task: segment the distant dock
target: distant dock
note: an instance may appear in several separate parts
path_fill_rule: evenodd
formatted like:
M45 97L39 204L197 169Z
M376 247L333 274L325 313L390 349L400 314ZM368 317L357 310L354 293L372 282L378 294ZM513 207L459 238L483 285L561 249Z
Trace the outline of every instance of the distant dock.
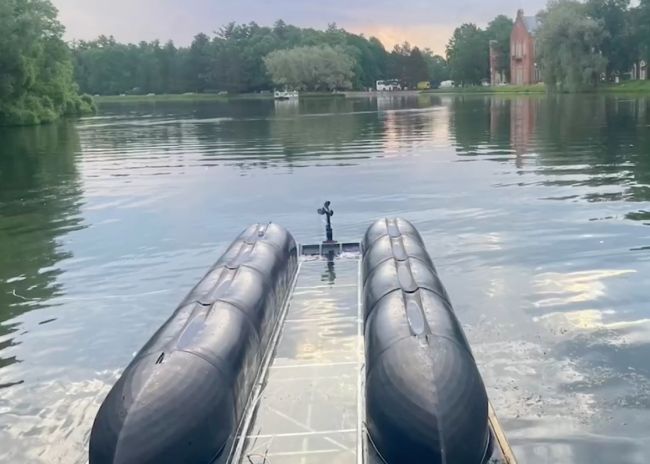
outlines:
M342 92L346 98L387 98L409 96L415 96L419 95L423 92L419 90L404 90L400 91L350 91Z

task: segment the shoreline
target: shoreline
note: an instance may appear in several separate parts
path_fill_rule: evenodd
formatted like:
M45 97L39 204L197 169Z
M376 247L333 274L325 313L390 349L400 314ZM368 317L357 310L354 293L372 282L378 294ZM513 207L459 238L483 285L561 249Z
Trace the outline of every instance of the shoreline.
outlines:
M306 92L301 94L300 98L368 98L391 97L405 97L437 95L543 95L547 94L546 87L542 84L527 86L473 87L424 90L426 91L413 90L387 92L348 91L334 94L330 92ZM133 95L94 96L94 101L98 104L129 103L197 102L240 100L274 100L273 94L248 93L223 95L206 93L192 93L190 94ZM650 96L650 80L645 81L630 81L620 84L612 84L581 92L566 92L557 95L592 94L613 95L617 94L646 95Z
M144 95L117 95L93 96L94 101L98 104L127 103L154 103L177 102L188 102L219 101L226 102L230 100L274 100L274 93L252 93L226 94L222 95L211 93L187 93L183 94L166 94ZM343 93L320 92L304 92L300 94L300 98L327 98L332 97L341 98L345 97Z
M425 91L424 94L468 95L466 94L501 95L544 95L548 93L545 84L536 84L527 86L517 86L511 85L495 87L473 87L446 89L436 89ZM554 95L566 96L571 95L596 95L629 94L646 95L650 96L650 80L644 81L629 81L619 84L608 84L591 89L574 92L559 92Z

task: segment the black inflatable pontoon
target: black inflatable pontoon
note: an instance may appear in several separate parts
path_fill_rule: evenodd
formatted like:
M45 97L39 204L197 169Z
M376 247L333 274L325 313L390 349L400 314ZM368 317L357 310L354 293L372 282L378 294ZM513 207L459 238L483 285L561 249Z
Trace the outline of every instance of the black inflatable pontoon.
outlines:
M439 464L479 464L486 461L489 449L488 401L485 389L468 344L420 236L412 224L402 219L377 221L366 233L363 244L363 262L366 371L366 420L370 442L386 464L416 463Z
M132 361L101 405L90 435L89 464L263 464L288 462L370 464L458 464L515 463L491 409L473 355L416 227L402 219L380 220L369 228L361 244L334 242L329 218L333 213L327 204L318 212L328 215L327 240L319 245L298 246L286 229L274 224L255 224L244 231Z
M131 362L102 405L94 422L90 442L90 464L209 464L218 459L225 460L233 442L254 382L258 376L262 359L297 270L297 246L291 235L283 228L275 224L263 225L257 224L245 230L210 271L190 293L175 312Z

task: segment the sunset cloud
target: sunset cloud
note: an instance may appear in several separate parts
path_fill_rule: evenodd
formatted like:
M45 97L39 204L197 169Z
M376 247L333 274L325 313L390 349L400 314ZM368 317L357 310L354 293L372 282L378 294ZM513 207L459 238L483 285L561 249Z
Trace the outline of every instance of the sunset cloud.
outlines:
M478 0L412 0L405 2L390 0L331 0L326 3L301 0L187 0L183 2L171 0L52 0L60 11L60 17L67 29L66 38L71 39L92 39L101 34L113 35L120 41L137 42L141 40L170 39L181 45L189 44L197 32L211 33L230 21L247 22L254 21L263 25L270 25L280 17L288 23L304 27L325 28L330 22L354 32L377 36L389 48L406 40L415 45L430 48L438 53L443 53L447 42L455 27L464 22L473 22L483 26L496 15L502 13L514 17L517 9L522 7L522 0L496 0L489 2ZM534 14L544 6L546 0L529 0L524 6L529 14Z
M404 27L389 25L360 25L352 24L345 28L352 32L377 37L389 51L393 48L395 44L400 44L407 40L411 45L416 45L422 48L429 48L435 53L444 55L445 51L445 46L449 38L453 34L454 26L443 24L420 25L409 27Z

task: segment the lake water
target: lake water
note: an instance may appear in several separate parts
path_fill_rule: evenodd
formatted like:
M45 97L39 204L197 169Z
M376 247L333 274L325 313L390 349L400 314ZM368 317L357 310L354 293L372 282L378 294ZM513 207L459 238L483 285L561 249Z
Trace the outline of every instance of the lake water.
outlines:
M40 128L0 129L0 463L85 463L90 426L101 401L126 364L246 224L270 220L285 225L303 243L321 240L323 225L315 210L325 200L333 201L335 237L357 241L375 218L402 215L420 229L470 340L494 405L521 463L648 463L650 457L650 99L623 97L455 97L425 96L408 98L303 100L299 103L256 100L194 104L103 105L97 117Z

